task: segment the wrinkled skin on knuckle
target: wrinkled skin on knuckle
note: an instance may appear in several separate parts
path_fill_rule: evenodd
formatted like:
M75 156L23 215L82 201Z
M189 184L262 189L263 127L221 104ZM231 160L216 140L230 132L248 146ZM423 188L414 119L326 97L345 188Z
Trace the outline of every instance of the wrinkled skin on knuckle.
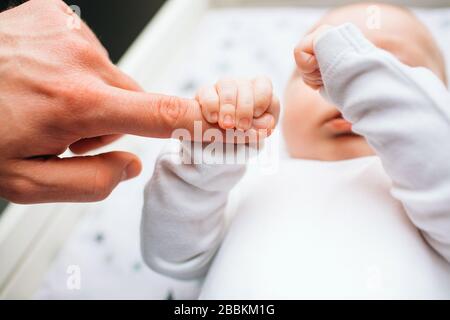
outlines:
M92 92L88 87L88 85L80 84L75 85L72 83L68 83L68 86L60 87L58 93L60 101L61 101L63 110L64 110L75 116L79 116L85 114L92 107L91 103L93 103L95 98L92 96ZM81 77L80 81L83 82L86 80Z
M2 103L2 117L6 122L0 130L3 141L8 141L9 145L3 154L15 152L14 156L26 158L34 156L56 154L61 154L73 140L77 138L79 131L84 125L82 116L90 102L84 102L79 84L62 74L58 82L52 74L41 80L36 73L29 68L27 73L19 72L4 74L7 79L7 83L16 89L12 92L0 82L0 91L5 90L5 94L0 97L0 103ZM14 135L7 134L13 130Z
M74 44L70 49L73 50L75 58L79 61L80 65L79 66L84 68L88 70L94 69L100 65L106 65L105 55L96 48L93 44L88 41L83 39Z
M80 76L80 83L72 82L67 82L67 84L59 87L56 94L58 103L55 106L55 113L53 117L54 118L56 127L62 132L74 134L74 138L84 138L82 132L89 131L91 126L97 125L96 121L90 121L93 117L94 113L99 112L102 102L102 90L97 82L84 76Z
M64 56L65 61L73 68L85 68L91 64L94 56L94 50L92 45L84 37L80 31L76 30L67 35L62 40L59 45L59 49Z
M161 120L165 123L168 128L172 129L176 129L184 125L183 121L186 119L186 115L189 110L189 103L178 98L169 96L163 96L155 102L155 106L157 113Z

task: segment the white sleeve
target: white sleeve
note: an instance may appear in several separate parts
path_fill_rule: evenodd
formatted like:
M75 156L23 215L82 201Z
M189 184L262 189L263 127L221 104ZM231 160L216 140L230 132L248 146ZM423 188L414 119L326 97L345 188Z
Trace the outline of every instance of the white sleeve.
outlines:
M345 118L353 124L353 130L365 137L381 159L384 167L393 182L392 195L402 202L410 219L421 231L428 243L450 262L450 95L443 83L430 71L424 68L415 68L404 65L387 52L377 48L353 25L346 24L329 30L316 43L315 49L321 70L324 83L323 94L339 108Z
M177 143L161 153L157 161L154 173L146 188L141 225L141 249L144 260L149 267L157 272L177 279L188 280L203 277L207 271L211 261L223 238L226 227L225 214L225 209L229 192L245 173L245 164L204 164L199 161L204 150L201 144L196 144L192 148L190 143Z

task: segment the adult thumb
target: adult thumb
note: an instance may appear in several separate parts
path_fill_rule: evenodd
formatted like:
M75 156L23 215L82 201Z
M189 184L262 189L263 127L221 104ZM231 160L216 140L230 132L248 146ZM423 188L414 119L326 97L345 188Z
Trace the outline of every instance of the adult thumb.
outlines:
M21 171L21 178L12 183L15 195L10 201L21 203L73 202L90 202L101 201L108 197L118 184L123 181L136 177L140 173L142 168L140 160L133 154L125 152L111 152L93 156L62 158L52 158L44 160L27 160Z

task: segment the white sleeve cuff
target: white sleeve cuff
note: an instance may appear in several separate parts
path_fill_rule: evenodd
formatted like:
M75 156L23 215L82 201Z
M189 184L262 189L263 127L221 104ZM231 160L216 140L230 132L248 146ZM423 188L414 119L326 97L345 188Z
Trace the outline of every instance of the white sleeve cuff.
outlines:
M362 32L354 25L350 23L347 23L331 29L323 33L315 45L315 52L320 68L324 82L325 82L333 76L334 68L344 57L346 53L354 52L363 53L369 52L376 48L370 41L366 39Z

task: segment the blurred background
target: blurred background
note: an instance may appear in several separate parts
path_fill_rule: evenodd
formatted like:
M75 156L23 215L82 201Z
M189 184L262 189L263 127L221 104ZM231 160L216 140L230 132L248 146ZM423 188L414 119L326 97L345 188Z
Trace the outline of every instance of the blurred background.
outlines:
M133 0L129 1L113 0L64 0L69 5L78 6L81 10L81 18L92 28L108 51L112 60L117 63L131 44L160 8L166 0ZM24 0L0 0L0 11L19 5L25 2ZM6 201L0 198L0 216L7 205Z

